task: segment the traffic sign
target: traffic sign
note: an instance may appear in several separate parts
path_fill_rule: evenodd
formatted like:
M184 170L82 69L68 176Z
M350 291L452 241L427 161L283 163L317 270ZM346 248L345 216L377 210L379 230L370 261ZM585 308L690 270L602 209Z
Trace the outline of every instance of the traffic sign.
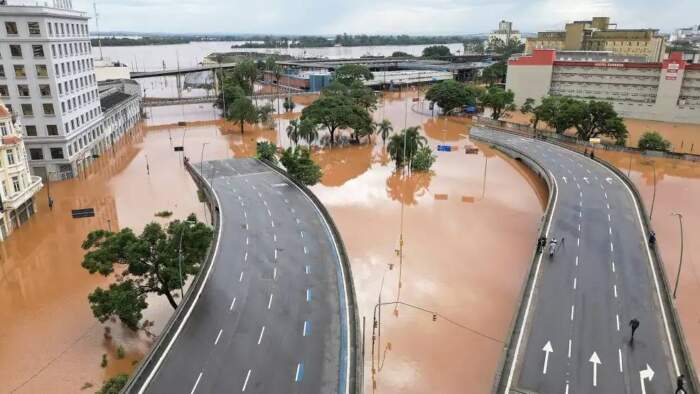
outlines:
M437 145L437 151L448 152L450 152L452 149L453 148L449 145Z
M175 152L180 152L184 151L184 147L182 146L175 146L174 149Z
M94 208L86 208L84 209L78 209L72 210L72 217L77 219L78 218L94 217L95 213Z

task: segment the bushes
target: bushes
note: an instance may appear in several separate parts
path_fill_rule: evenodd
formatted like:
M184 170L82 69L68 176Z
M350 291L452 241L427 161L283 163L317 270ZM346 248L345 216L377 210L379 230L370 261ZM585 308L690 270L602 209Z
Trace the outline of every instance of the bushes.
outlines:
M651 131L643 134L638 143L639 149L646 150L664 151L668 151L671 145L670 141L664 139L662 135L655 131Z
M309 149L302 147L297 147L293 149L291 147L284 151L280 161L290 175L298 181L309 186L316 184L322 176L321 168L311 159Z
M432 154L432 150L427 145L418 149L411 163L411 169L417 171L428 171L436 160L436 156Z
M270 161L277 164L277 159L275 155L277 149L276 145L270 142L266 141L261 141L256 143L256 156L258 159Z
M104 383L102 387L96 394L119 394L126 384L128 380L128 375L124 374L120 374L111 378Z

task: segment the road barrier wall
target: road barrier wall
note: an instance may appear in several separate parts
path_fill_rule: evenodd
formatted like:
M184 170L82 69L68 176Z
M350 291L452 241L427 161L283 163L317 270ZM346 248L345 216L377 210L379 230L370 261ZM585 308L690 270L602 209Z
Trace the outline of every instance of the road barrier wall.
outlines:
M177 327L182 321L194 300L194 296L203 285L206 273L213 261L214 252L217 246L218 236L220 230L219 216L216 199L210 185L186 159L184 163L185 167L190 174L200 190L204 193L212 220L214 229L214 236L205 260L175 311L166 324L147 355L141 361L122 391L122 393L139 393L144 387L149 375L153 370L177 331Z
M330 229L338 250L345 274L345 285L347 289L350 321L350 325L348 334L349 346L351 353L347 355L347 359L350 364L351 375L349 381L348 393L359 394L363 393L363 384L364 364L361 337L361 329L356 295L351 267L349 260L341 235L330 214L322 203L308 187L295 179L283 169L271 161L259 159L260 161L295 184L312 202L317 207ZM341 343L341 355L343 345Z
M660 280L662 299L665 308L669 313L669 321L672 334L672 345L678 352L682 361L680 366L681 372L687 379L687 394L698 393L697 389L700 385L691 355L684 335L680 318L672 297L671 289L657 242L651 246L653 265L656 273ZM652 227L648 213L638 190L632 181L620 170L612 164L595 156L594 160L613 172L629 187L641 211L645 238L648 239L648 235ZM531 128L529 135L519 128L513 128L499 125L510 122L496 121L498 125L493 122L486 122L479 118L473 125L480 126L493 130L505 132L531 138L535 138ZM562 147L585 156L589 157L579 150L580 144L574 146L568 141L564 141L560 138L552 138L546 135L541 135L537 137L543 141ZM498 369L493 393L502 390L502 373L508 363L508 355L503 368ZM515 150L498 145L498 141L471 135L471 138L495 144L501 150L507 153ZM519 155L526 156L523 152L518 152ZM528 277L528 284L532 278ZM509 339L507 346L511 343Z

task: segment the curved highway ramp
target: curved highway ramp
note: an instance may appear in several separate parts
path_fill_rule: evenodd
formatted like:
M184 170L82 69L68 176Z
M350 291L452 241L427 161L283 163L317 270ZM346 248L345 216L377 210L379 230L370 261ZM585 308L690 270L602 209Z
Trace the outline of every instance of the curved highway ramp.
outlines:
M221 231L217 250L200 292L183 321L174 327L176 334L139 391L150 393L345 393L349 390L348 343L348 296L338 246L326 221L312 201L291 181L256 159L232 159L193 164L213 188L220 209Z
M500 378L499 393L560 393L565 394L586 393L673 393L676 387L676 377L688 369L678 345L680 338L673 326L663 287L649 248L641 210L627 184L610 169L582 155L552 144L503 132L473 126L471 136L497 145L513 156L530 162L546 172L555 189L550 219L545 230L549 239L557 238L559 245L553 258L540 254L534 263L532 281L524 296L520 318L516 325L504 371ZM629 322L636 318L640 323L632 343Z

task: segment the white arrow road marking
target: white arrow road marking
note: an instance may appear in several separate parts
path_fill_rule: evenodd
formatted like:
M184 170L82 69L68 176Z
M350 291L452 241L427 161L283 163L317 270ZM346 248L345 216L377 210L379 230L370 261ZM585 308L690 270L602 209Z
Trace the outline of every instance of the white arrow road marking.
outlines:
M596 387L597 385L597 366L602 363L601 362L596 352L593 352L592 356L590 357L589 362L593 363L593 386Z
M543 374L547 374L548 358L550 353L553 352L553 347L552 349L551 341L548 341L545 345L542 350L545 352L545 356L543 368Z
M568 184L567 178L564 176L562 178L566 185L567 184Z
M591 184L590 183L588 179L588 177L583 177L583 179L587 184Z
M605 179L607 183L612 184L612 178L610 177L608 177Z
M646 394L645 383L644 384L645 379L652 380L654 376L654 372L651 367L647 363L646 368L647 369L642 370L639 372L640 378L640 382L642 390L642 394Z

